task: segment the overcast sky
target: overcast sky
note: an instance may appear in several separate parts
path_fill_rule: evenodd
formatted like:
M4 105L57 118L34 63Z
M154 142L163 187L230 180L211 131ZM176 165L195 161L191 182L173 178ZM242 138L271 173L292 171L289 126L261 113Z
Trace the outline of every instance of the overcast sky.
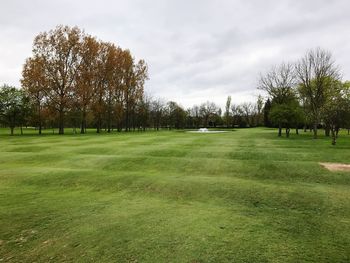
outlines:
M266 0L151 0L105 1L78 0L74 1L35 0L27 1L12 0L0 2L0 82L18 86L22 68L25 58L31 55L32 41L38 33L52 29L59 24L77 26L100 39L113 42L122 47L130 49L137 59L144 58L148 64L150 79L146 85L146 91L154 96L176 101L186 107L209 100L224 105L227 96L231 94L233 102L254 101L258 92L256 88L259 73L283 61L295 61L309 49L319 46L332 52L343 73L344 79L350 79L350 0L307 0L303 1L291 0L270 1Z

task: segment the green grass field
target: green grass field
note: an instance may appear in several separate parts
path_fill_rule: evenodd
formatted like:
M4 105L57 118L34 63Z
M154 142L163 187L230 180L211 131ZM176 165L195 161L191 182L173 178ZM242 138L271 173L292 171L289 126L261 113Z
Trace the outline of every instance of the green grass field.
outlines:
M291 139L277 138L275 130L259 128L239 130L220 134L196 134L185 132L142 132L96 135L93 131L85 135L43 135L7 136L8 130L1 130L0 148L0 262L242 262L350 262L350 172L330 172L319 166L318 162L337 162L350 163L350 136L342 134L336 147L331 146L329 138L312 139L311 133L291 134Z

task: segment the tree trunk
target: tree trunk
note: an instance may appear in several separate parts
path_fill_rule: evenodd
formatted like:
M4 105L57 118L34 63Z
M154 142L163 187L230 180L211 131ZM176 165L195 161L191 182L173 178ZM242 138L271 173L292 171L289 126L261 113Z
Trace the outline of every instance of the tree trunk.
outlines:
M338 138L338 134L340 129L341 128L337 127L335 129L336 134L336 138Z
M14 127L10 127L11 132L11 136L15 135L14 134Z
M330 136L330 128L328 124L325 128L325 136L328 137Z
M101 119L101 115L99 112L98 117L97 124L97 128L96 132L99 133L100 133L101 129L101 121L102 123Z
M316 123L318 122L314 123L313 128L313 134L314 132L313 138L316 139L317 139L317 129L318 123Z
M59 134L64 134L64 113L62 109L59 113Z
M289 138L290 130L290 128L286 128L286 137Z
M38 119L39 117L39 131L38 132L40 136L42 133L42 125L41 114L41 110L39 105Z
M299 134L299 130L297 126L296 131L297 136Z
M282 135L282 126L283 125L279 124L278 133L278 137L281 137Z
M335 127L332 126L331 130L332 138L332 145L336 145L336 136Z
M130 112L129 106L128 93L126 96L126 101L125 116L125 131L130 131L129 122L129 110Z
M109 107L107 115L107 132L110 133L111 133L111 112L110 107Z
M102 118L101 113L103 109L102 104L103 106L103 94L101 90L99 93L99 102L98 106L99 105L97 109L98 109L97 122L97 127L96 132L99 133L101 132L102 126Z
M80 133L83 134L85 133L84 126L84 122L82 119L81 124L81 128Z
M83 134L86 132L86 110L84 106L83 110L82 115L81 130L80 133Z

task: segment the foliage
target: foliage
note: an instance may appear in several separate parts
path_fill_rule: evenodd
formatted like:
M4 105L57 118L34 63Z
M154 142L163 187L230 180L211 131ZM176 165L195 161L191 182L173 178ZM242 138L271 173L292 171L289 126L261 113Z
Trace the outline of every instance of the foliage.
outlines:
M299 83L298 90L300 95L303 99L304 104L308 111L312 121L314 133L314 138L317 138L317 129L318 125L321 121L324 108L328 101L337 91L333 89L338 86L332 83L335 82L340 81L340 77L339 68L336 66L331 53L320 48L309 50L304 57L299 60L295 67L296 75Z
M350 88L348 83L343 83L334 81L332 85L337 86L332 89L336 91L328 98L328 99L324 106L324 111L322 115L325 122L329 125L332 135L332 144L335 145L339 130L342 127L349 127L350 115Z
M142 102L144 82L148 77L148 68L144 60L135 61L129 50L123 50L113 44L96 40L96 38L86 34L77 27L59 26L53 30L39 34L35 39L33 45L33 55L26 60L23 71L22 85L37 109L37 120L40 134L43 121L42 112L44 107L51 108L51 112L55 112L58 118L59 133L63 135L67 115L78 115L82 134L87 129L87 117L91 111L96 121L97 133L105 125L108 132L112 130L112 122L117 122L117 126L123 125L127 131L137 126L135 115L137 104Z
M297 99L292 97L288 102L282 104L276 103L272 100L272 106L269 114L269 118L274 124L279 125L282 127L286 128L286 134L288 138L289 136L289 132L291 127L296 127L300 123L302 123L303 119L303 112L301 107Z
M269 116L271 109L272 106L271 103L270 99L268 98L265 103L264 106L263 110L264 114L264 126L267 127L272 127L272 124L270 119Z
M333 135L342 127L349 127L350 118L347 114L347 92L348 82L342 83L339 68L335 63L330 52L320 48L316 48L307 52L296 64L284 63L277 67L274 67L269 71L260 77L258 88L265 91L269 96L265 106L265 125L269 124L269 116L275 124L279 126L279 130L278 135L281 136L281 130L284 125L287 129L287 136L291 125L295 127L298 134L298 127L303 121L305 129L307 124L312 125L314 134L314 138L317 138L317 129L320 124L324 125L326 136L331 129ZM270 103L270 99L272 102L272 108L270 114ZM333 136L333 144L335 144L335 136Z
M0 89L0 120L3 125L10 127L11 131L11 135L13 135L14 128L18 125L22 126L25 121L26 115L27 110L28 112L29 104L28 100L24 95L23 91L7 85L3 85Z

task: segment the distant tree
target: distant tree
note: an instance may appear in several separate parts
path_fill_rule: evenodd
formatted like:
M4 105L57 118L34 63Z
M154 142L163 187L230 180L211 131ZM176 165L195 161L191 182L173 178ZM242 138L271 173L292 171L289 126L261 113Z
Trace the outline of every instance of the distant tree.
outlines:
M345 81L343 84L344 93L346 94L345 97L348 101L350 105L350 81ZM346 128L348 132L347 133L349 136L350 134L350 116L347 116L347 117L344 122L345 122L344 124L344 128Z
M125 112L125 121L126 131L130 130L132 125L133 115L135 111L135 107L138 101L142 98L144 91L144 84L148 77L148 69L147 65L144 60L140 60L136 64L129 50L124 51L124 55L123 70L125 75L124 82L125 85L124 90Z
M96 124L96 133L100 133L102 128L104 116L106 115L106 108L107 108L105 99L107 91L107 83L110 78L111 70L109 66L107 65L110 55L111 46L110 43L100 42L99 45L99 51L97 59L96 83L95 88L94 96L92 98L92 109L94 116Z
M272 101L272 106L269 115L269 117L273 123L280 125L286 128L286 137L289 137L291 127L296 126L301 122L303 113L302 109L296 97L291 97L290 100L282 104L278 103L274 103L274 101Z
M232 125L234 126L245 127L246 125L246 124L243 120L243 111L241 105L239 105L233 104L232 106L231 104L232 120Z
M271 110L271 106L272 107L270 99L267 99L264 105L263 111L264 115L264 126L267 127L272 127L272 124L269 118L269 114Z
M164 113L165 107L165 103L160 99L155 99L151 101L151 116L153 124L154 129L159 130L161 126L162 118Z
M338 136L338 133L341 127L345 127L348 125L350 118L350 88L348 85L344 84L339 81L332 83L338 87L333 88L334 93L327 101L325 105L325 109L322 115L324 120L329 126L332 138L332 145L336 145L336 140Z
M253 121L253 117L255 113L254 110L254 105L250 102L244 102L241 106L245 120L245 121L248 125L250 127L254 126Z
M212 126L216 127L218 126L222 126L224 125L224 121L222 117L222 112L221 108L218 107L218 110L216 112L213 116L211 121L212 125Z
M49 84L45 75L44 62L39 56L35 58L31 58L27 59L23 67L21 83L24 91L29 98L30 102L33 106L34 110L32 113L32 118L35 124L38 128L38 133L41 134L42 132L43 118L43 114L42 114L45 103L46 98L47 88Z
M272 100L274 105L278 104L281 105L289 103L291 97L295 97L295 92L294 88L295 84L295 80L294 65L290 64L283 63L278 66L273 68L264 75L260 75L260 79L259 81L258 88L265 91L269 96ZM279 129L278 132L278 136L281 136L282 132L282 123L276 123ZM275 121L279 119L278 117Z
M137 110L138 126L140 130L141 128L144 132L148 126L149 128L150 118L151 108L151 104L152 100L150 96L146 95L144 95L142 99L138 102L137 106Z
M92 100L95 95L97 91L96 88L99 84L98 73L98 55L100 51L100 45L98 41L93 37L89 36L84 36L81 46L80 52L81 60L76 78L75 84L73 88L75 99L75 105L80 113L81 124L80 125L81 129L80 133L85 133L87 126L87 117L88 111L91 106Z
M27 126L28 124L28 122L33 114L33 108L30 99L27 95L23 90L20 90L22 99L20 106L20 112L21 112L19 120L20 128L21 135L23 135L23 126Z
M69 121L68 125L80 126L80 132L85 134L89 119L91 125L94 118L98 133L104 126L106 131L111 132L115 126L121 131L125 127L126 132L139 125L141 119L138 115L143 99L145 82L148 78L148 67L144 60L135 61L129 50L123 50L114 44L96 40L96 38L86 34L76 27L58 26L53 30L39 34L34 40L32 57L26 60L23 70L23 77L21 81L24 89L35 109L35 115L32 119L40 133L44 122L43 116L53 125L58 124L60 134L64 133L65 121Z
M3 85L0 89L0 120L2 124L10 128L11 135L13 135L15 127L22 124L24 119L25 101L26 101L25 96L23 91L7 85Z
M201 104L199 110L201 118L202 116L203 121L203 125L204 127L208 127L209 126L209 122L211 117L215 116L219 110L218 106L215 103L207 101L207 102Z
M124 82L123 75L121 66L123 59L123 52L121 48L117 47L111 43L104 43L107 47L107 58L105 63L104 88L104 103L106 112L105 118L107 131L109 134L112 130L112 123L115 119L117 104L116 95L126 90L123 86ZM136 104L140 101L135 101L135 104L132 105L135 111ZM143 91L139 99L142 100Z
M42 61L44 70L45 81L48 85L45 91L46 95L48 98L50 106L56 110L58 114L59 134L64 134L64 120L66 111L71 106L73 89L81 60L79 54L81 45L81 40L85 34L81 30L76 27L71 28L67 26L59 26L55 29L48 32L41 33L35 38L33 46L33 59L39 59Z
M257 116L256 123L257 126L262 126L263 124L263 119L264 115L263 113L264 105L264 101L262 96L260 95L259 94L257 100L256 105L256 109L257 113L256 111Z
M167 110L166 108L167 114L167 120L166 122L169 128L169 129L176 128L174 129L179 129L184 128L186 120L186 111L179 105L175 102L173 101L169 101L167 104Z
M198 129L200 127L200 123L202 122L200 114L200 107L196 105L194 105L191 109L191 116L193 117L194 127Z
M339 70L334 61L330 52L318 48L313 50L309 50L303 58L299 60L295 68L297 77L299 82L299 92L301 97L304 98L305 106L310 114L312 121L314 134L314 138L317 138L317 128L321 120L321 114L329 98L334 94L333 86L330 82L340 80L340 75Z
M231 117L230 113L231 105L231 96L228 96L227 99L226 103L225 110L224 120L227 128L228 128L231 122Z

